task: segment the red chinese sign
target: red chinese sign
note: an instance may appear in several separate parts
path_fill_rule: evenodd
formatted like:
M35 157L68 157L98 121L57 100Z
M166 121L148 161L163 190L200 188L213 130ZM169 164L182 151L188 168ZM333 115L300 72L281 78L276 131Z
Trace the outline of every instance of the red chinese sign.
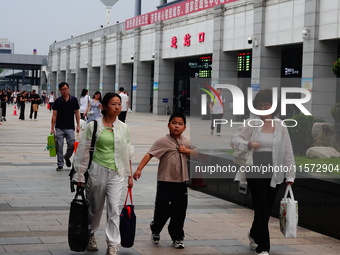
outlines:
M182 16L207 9L221 4L225 4L237 1L239 0L186 0L188 1L181 2L177 4L171 5L167 7L159 9L159 10L131 18L125 21L125 30L131 29L142 26L155 23L159 21L163 21Z
M184 38L184 42L183 45L186 46L190 46L191 42L191 35L189 34L185 34Z
M171 47L176 48L177 48L177 37L175 36L173 37L172 38L171 43Z

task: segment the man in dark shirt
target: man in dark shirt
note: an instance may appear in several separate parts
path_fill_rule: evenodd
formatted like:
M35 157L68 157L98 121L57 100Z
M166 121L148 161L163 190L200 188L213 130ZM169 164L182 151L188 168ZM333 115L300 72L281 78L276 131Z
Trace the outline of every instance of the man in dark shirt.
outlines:
M34 112L34 120L37 120L37 117L38 107L41 102L40 96L36 93L36 90L32 90L32 93L30 95L29 100L31 103L29 119L32 120L33 114ZM36 110L35 108L36 106Z
M64 158L67 167L71 167L71 163L70 158L72 156L74 148L75 136L74 132L75 128L74 116L77 124L76 128L76 132L79 133L80 129L80 119L79 106L77 98L69 94L69 85L65 82L61 82L59 85L59 91L61 92L61 96L55 100L52 108L53 112L51 122L51 134L55 133L56 140L57 158L57 171L62 171L64 163ZM66 139L67 145L67 149L65 155L63 155L64 138Z

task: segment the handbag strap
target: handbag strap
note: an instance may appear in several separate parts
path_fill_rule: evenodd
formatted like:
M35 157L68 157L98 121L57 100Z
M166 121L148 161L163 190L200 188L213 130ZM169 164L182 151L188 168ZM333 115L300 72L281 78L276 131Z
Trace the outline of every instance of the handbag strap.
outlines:
M97 122L98 121L94 120L94 127L92 137L90 150L90 154L88 168L89 169L91 165L94 152L94 150L96 135L95 137L97 130Z
M290 196L290 198L294 201L295 201L291 185L287 185L284 196L284 198L287 198L288 196L288 192Z
M132 196L132 188L128 188L125 201L124 203L124 207L126 207L127 202L128 198L129 195L130 197L130 201L132 206L133 205Z
M75 198L76 200L79 195L81 197L83 201L87 201L85 199L84 190L85 188L81 186L77 186L77 191L75 195Z

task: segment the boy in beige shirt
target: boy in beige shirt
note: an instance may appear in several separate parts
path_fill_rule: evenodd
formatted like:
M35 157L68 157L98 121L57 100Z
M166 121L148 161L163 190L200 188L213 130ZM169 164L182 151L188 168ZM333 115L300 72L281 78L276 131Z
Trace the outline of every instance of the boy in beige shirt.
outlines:
M190 143L190 139L182 135L186 128L186 118L184 114L180 113L175 113L170 116L168 125L169 133L156 141L141 161L133 176L136 181L140 178L142 170L152 157L160 159L159 163L157 177L157 188L154 215L153 221L149 224L152 232L151 239L151 243L158 244L160 239L160 233L166 222L170 218L168 229L170 235L173 241L172 246L178 249L184 248L183 240L184 238L184 230L183 230L188 200L187 193L187 185L186 183L189 179L187 165L187 160L190 155L195 157L198 153Z

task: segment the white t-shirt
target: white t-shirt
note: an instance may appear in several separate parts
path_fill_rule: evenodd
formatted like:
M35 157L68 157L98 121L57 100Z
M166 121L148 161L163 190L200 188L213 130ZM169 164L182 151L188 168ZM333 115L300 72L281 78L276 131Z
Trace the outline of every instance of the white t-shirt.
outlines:
M88 108L88 104L90 100L90 99L89 95L85 95L85 96L80 98L80 113L85 113L86 109Z
M127 95L123 93L119 93L119 95L121 98L122 110L120 111L127 111L127 107L128 97Z
M210 113L215 114L222 114L224 112L223 105L221 105L221 104L217 97L214 98L216 103L214 103L214 100L211 100L212 105L213 104L212 108L212 112ZM221 95L221 100L223 104L225 103L225 99L223 95Z

